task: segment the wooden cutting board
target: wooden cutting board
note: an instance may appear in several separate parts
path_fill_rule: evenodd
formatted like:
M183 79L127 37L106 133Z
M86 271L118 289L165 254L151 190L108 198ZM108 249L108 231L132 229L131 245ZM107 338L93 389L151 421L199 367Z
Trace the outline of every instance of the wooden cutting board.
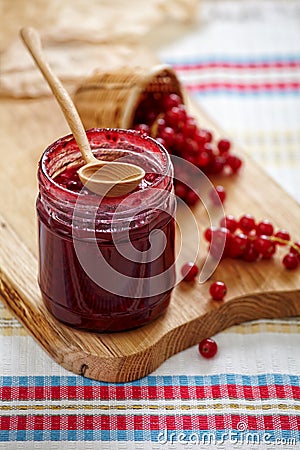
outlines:
M100 334L77 331L63 325L50 316L42 302L37 283L37 247L35 205L37 190L36 174L38 159L47 145L68 132L65 122L53 99L26 100L4 100L0 101L1 146L0 221L0 275L1 299L45 351L60 364L68 370L97 380L122 382L137 379L150 373L172 355L232 325L259 318L274 318L300 315L300 271L288 271L283 268L281 262L282 251L270 261L261 261L253 264L232 260L222 261L210 281L203 284L182 282L174 290L170 307L166 313L153 323L133 331L109 334ZM227 191L225 211L238 217L247 212L251 213L259 220L269 217L277 228L287 228L295 240L299 240L300 206L258 167L247 153L236 147L235 152L244 155L244 168L239 176L221 177L213 181L224 185ZM208 291L211 280L224 280L228 287L227 299L221 303L212 301L209 297ZM191 224L182 216L183 232L187 238L179 264L189 257L195 246L194 238L189 232ZM200 125L219 133L219 129L197 108L191 106L192 112L199 120ZM199 205L193 209L201 233L209 223L203 206ZM205 255L207 245L201 241L199 259Z

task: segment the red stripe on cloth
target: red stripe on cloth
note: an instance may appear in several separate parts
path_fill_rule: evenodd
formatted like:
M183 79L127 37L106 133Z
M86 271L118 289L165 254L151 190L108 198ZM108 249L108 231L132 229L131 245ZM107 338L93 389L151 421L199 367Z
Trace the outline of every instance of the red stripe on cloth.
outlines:
M200 91L225 89L226 90L250 91L254 92L261 91L271 91L275 90L279 91L290 90L296 90L300 89L300 82L294 82L260 83L243 83L221 82L200 83L194 84L185 82L184 84L186 88L192 91Z
M126 430L130 429L137 430L144 430L144 416L138 415L133 416L119 415L84 415L55 415L51 416L47 415L21 415L12 417L0 417L0 430L7 430L13 429L21 430L112 430ZM223 430L228 428L228 423L232 423L232 429L239 429L239 425L242 421L247 426L247 430L273 430L275 429L290 430L300 429L300 417L293 417L293 425L292 427L290 417L285 415L267 416L262 416L258 417L254 416L224 415L214 415L214 421L216 430ZM169 430L175 430L179 427L186 430L190 429L211 430L211 422L206 415L201 416L181 415L148 415L147 422L151 430L157 430L161 429L162 425Z
M231 62L223 62L218 62L197 63L185 64L172 64L172 66L175 70L186 71L200 70L220 68L223 69L242 69L246 70L251 69L292 69L300 67L300 61L290 61L282 62L278 61L268 62L247 62L243 63Z
M204 399L209 398L216 399L224 397L224 392L226 392L228 397L234 399L240 399L242 391L242 398L251 400L268 399L274 398L270 393L276 391L276 398L283 399L287 398L300 400L300 387L292 386L273 385L263 386L246 386L229 384L212 386L208 389L204 386L130 386L89 386L59 386L47 387L49 386L37 387L33 386L29 387L22 386L18 387L0 387L0 398L2 401L23 400L48 400L81 399L85 400L94 399L108 400L111 399L121 400L132 399L146 399L150 400L163 399L194 399L196 394L196 399Z

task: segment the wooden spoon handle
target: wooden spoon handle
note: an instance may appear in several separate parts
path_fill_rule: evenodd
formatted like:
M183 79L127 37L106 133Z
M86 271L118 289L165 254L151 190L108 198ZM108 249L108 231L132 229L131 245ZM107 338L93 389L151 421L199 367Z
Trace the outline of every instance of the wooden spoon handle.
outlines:
M40 37L37 31L29 26L21 29L20 34L25 44L51 89L56 99L60 106L83 156L86 163L98 162L92 152L82 122L71 98L66 90L63 86L60 81L52 71L44 56L42 49Z

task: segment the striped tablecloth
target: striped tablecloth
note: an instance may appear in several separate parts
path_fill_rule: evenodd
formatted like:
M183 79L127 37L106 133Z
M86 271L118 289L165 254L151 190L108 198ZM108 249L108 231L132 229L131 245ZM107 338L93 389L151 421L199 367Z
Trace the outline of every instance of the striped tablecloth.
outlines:
M171 358L152 374L140 380L123 384L112 384L94 381L69 373L50 359L0 303L0 449L85 449L178 449L208 448L227 449L300 448L300 320L296 318L284 320L262 320L233 327L215 336L219 349L215 358L208 360L201 359L195 346ZM300 134L300 3L296 1L205 1L200 4L197 22L190 31L159 51L161 58L174 66L184 85L210 114L236 141L245 146L270 174L278 180L288 192L299 200Z

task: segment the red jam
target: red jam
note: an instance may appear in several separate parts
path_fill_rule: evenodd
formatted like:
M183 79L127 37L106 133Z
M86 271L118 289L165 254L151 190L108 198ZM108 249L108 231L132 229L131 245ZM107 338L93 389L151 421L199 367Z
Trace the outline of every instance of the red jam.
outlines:
M88 137L95 156L109 160L120 159L143 166L146 173L145 178L133 193L117 198L97 196L84 188L78 177L77 170L83 163L79 150L72 136L67 136L55 142L44 153L39 164L39 194L37 202L37 210L39 222L39 283L44 302L53 315L65 324L78 328L100 332L128 330L148 323L163 313L169 304L172 289L175 283L174 250L174 226L175 198L173 194L173 170L168 154L160 144L151 139L136 132L123 130L94 129L88 132Z

